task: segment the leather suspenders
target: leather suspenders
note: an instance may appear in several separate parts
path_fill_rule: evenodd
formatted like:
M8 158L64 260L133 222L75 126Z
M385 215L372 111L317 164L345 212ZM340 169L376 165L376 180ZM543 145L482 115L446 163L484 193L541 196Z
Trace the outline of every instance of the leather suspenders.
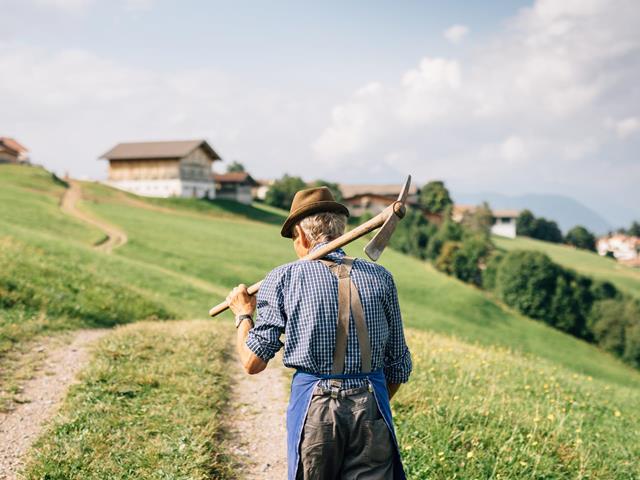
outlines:
M328 267L338 280L338 317L336 333L336 342L333 359L332 374L343 374L347 347L350 316L353 315L361 357L361 367L362 373L371 373L371 347L364 312L358 291L350 276L354 258L344 256L340 264L327 260L319 260ZM332 391L337 387L339 389L341 381L335 379L331 381Z

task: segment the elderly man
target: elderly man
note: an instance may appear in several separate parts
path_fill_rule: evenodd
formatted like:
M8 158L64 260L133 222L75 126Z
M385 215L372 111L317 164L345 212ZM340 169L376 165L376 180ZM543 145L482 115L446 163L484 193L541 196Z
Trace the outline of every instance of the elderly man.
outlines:
M247 373L256 374L265 369L269 360L284 346L284 365L295 369L287 418L288 444L288 479L405 479L393 426L389 402L402 383L407 382L412 368L411 357L405 341L396 288L391 274L383 267L371 262L347 257L340 248L319 261L298 261L276 268L264 280L256 299L248 295L245 285L237 286L226 298L236 317L238 354ZM302 190L297 193L281 232L283 237L292 238L296 254L300 258L344 233L348 212L346 207L336 202L327 187ZM257 303L258 314L254 326L253 315ZM280 339L285 334L284 345Z

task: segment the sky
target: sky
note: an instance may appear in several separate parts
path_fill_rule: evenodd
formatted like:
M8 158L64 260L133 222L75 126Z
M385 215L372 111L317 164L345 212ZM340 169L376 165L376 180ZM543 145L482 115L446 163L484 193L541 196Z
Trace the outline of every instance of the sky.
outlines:
M232 2L173 0L0 0L0 135L13 136L28 147L33 161L62 174L95 179L106 179L107 164L98 157L118 142L206 138L225 161L214 168L221 173L233 160L241 161L255 178L274 178L285 173L346 183L399 183L410 172L419 184L435 179L444 180L453 193L497 192L502 194L551 193L569 195L603 215L614 225L624 225L640 215L640 4L635 0L513 0L477 2L393 1L240 1Z

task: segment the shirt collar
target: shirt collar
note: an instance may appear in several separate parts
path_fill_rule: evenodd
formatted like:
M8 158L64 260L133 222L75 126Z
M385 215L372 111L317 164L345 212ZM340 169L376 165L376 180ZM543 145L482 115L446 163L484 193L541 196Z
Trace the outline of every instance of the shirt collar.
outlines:
M346 255L346 254L342 248L339 248L334 251L326 255L324 258L335 259L340 259ZM310 253L324 246L330 242L322 242L317 244L311 249Z

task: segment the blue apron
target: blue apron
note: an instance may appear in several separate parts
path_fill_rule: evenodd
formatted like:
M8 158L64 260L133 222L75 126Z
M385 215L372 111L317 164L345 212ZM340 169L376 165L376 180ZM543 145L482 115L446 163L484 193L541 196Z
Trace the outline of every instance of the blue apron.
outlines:
M300 445L302 433L308 410L311 402L313 391L320 381L326 379L358 379L367 378L371 383L378 408L391 434L394 445L394 480L405 480L406 476L403 468L394 428L385 377L381 369L370 373L331 375L319 375L298 371L294 375L292 382L290 399L287 414L287 434L288 480L295 480L300 460Z

